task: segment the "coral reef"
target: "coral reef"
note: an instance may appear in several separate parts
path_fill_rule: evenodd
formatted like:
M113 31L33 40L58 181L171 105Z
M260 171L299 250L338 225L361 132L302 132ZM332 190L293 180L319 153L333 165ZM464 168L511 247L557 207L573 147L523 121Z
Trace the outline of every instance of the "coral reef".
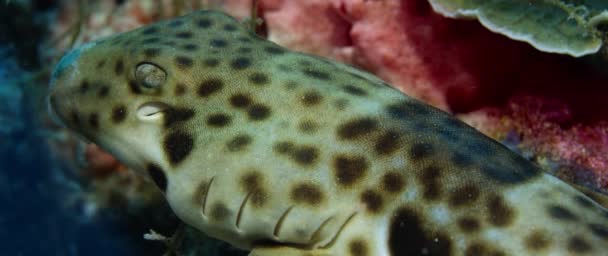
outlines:
M524 2L525 1L497 1L493 0L483 1L468 0L464 1L444 0L429 0L434 10L448 17L458 17L477 18L481 24L491 30L517 40L525 41L542 51L567 54L577 57L598 52L604 43L603 34L600 30L601 25L608 23L608 3L604 1L569 1L565 0Z
M540 96L515 96L504 108L486 108L459 116L478 129L504 142L515 150L530 158L545 169L566 180L593 188L608 189L608 163L605 158L608 151L608 120L596 121L590 124L575 119L575 115L569 105L556 98L544 98Z
M511 131L518 133L522 139L522 143L535 153L543 155L547 154L560 162L574 163L593 173L595 187L607 189L605 181L608 171L605 165L608 161L608 151L601 140L578 139L572 140L567 138L602 137L608 114L602 96L608 92L606 71L591 65L597 56L579 60L570 57L539 52L528 44L515 41L486 29L476 21L456 20L447 18L435 13L428 2L423 0L409 1L381 1L339 0L333 1L263 1L261 6L269 37L290 48L322 55L354 64L373 72L410 95L457 114L475 111L479 115L488 117L499 113L500 117L484 123L488 128L478 127L485 132L494 129L490 134L499 139ZM525 109L533 106L517 100L520 95L528 96L544 108L532 111L534 116L518 115L509 109L516 107L525 110L516 113L529 113ZM555 111L566 111L565 120L554 120ZM558 109L553 109L552 101L562 102ZM499 120L512 120L505 123Z

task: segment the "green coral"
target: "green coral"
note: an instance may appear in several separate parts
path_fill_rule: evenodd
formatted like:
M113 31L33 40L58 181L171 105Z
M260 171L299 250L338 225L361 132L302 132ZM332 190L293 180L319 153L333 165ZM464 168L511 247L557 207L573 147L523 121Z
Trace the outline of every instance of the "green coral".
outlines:
M605 42L607 37L606 25L608 24L608 1L603 0L474 0L429 0L435 11L445 16L454 17L476 18L486 27L495 32L503 34L513 39L528 42L540 51L568 54L577 57L597 53Z

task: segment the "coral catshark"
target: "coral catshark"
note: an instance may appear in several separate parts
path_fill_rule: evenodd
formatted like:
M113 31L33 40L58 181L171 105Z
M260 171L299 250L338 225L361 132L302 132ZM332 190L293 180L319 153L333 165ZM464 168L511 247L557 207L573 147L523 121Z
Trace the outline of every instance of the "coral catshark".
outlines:
M72 130L102 147L134 170L151 178L162 191L177 216L186 223L212 236L261 256L347 255L356 256L391 255L608 255L608 211L573 187L542 171L530 162L449 115L403 94L374 76L351 67L306 54L289 51L250 32L229 16L217 12L201 11L89 43L72 51L61 60L52 76L49 100L52 110Z

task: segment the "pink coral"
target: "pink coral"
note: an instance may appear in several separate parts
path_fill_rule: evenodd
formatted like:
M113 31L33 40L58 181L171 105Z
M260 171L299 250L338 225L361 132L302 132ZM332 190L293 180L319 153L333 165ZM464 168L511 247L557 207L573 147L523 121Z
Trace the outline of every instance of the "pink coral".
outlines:
M541 53L525 43L517 42L489 31L475 21L452 20L434 13L429 4L423 0L400 1L396 0L378 1L348 0L316 1L286 1L274 0L264 1L263 11L270 38L291 48L322 55L355 64L371 71L407 93L443 109L457 113L476 111L487 118L480 128L500 138L510 131L521 133L524 146L539 154L548 154L553 158L575 163L594 172L601 187L608 188L608 147L606 141L606 122L608 115L608 107L603 99L608 92L608 77L594 70L580 61L568 57ZM340 36L342 40L335 40L334 36Z

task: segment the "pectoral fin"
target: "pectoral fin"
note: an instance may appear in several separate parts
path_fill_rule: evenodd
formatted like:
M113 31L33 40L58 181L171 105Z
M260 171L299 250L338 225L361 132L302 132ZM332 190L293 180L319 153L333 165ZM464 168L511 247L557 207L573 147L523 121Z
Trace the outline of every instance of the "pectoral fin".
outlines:
M297 248L285 246L273 246L269 247L256 247L250 252L249 256L335 256L327 250L321 249L309 249Z

